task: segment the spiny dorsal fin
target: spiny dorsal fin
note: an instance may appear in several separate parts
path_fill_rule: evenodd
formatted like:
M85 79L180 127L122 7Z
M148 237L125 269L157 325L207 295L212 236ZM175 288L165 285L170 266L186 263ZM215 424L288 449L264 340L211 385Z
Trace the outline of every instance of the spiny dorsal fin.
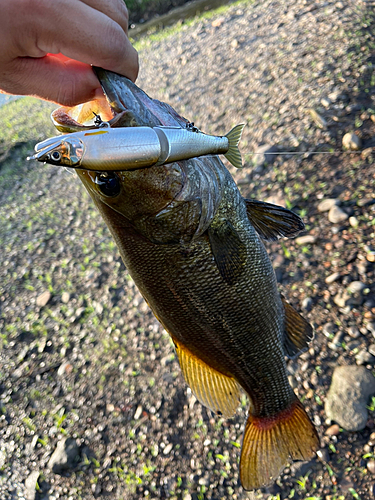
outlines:
M308 460L312 458L319 447L319 437L307 414L299 401L295 398L289 407L277 414L266 417L257 417L249 413L244 435L240 463L240 477L242 485L245 490L253 490L267 485L276 480L282 470L287 464L289 457L295 460Z
M241 274L245 266L247 255L246 246L241 240L235 229L229 221L224 221L220 224L211 224L208 230L208 234L211 248L218 269L224 281L230 285L233 285Z
M174 340L175 345L181 369L185 379L195 396L201 403L216 413L228 418L233 416L239 404L240 396L240 385L232 378L223 374L212 368L185 348L182 344Z
M305 226L301 218L291 211L283 207L261 201L245 199L248 218L258 233L264 240L273 241L281 237L291 237L296 235L305 228Z
M225 153L225 156L232 165L237 168L242 168L242 160L240 152L238 148L238 145L241 138L242 131L245 125L246 124L239 124L232 129L225 137L227 137L229 145L227 153Z
M305 351L308 347L308 343L313 339L314 334L312 326L282 297L282 301L285 309L285 322L284 345L284 351L286 356L293 358Z

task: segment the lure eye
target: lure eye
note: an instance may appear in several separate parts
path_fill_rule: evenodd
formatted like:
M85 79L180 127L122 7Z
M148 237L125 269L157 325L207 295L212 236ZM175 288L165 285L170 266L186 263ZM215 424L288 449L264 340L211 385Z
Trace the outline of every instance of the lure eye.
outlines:
M121 188L119 180L117 175L113 173L99 173L95 179L95 183L103 195L109 197L116 197L120 192Z
M61 157L61 153L58 151L54 151L51 155L51 159L54 161L60 161Z

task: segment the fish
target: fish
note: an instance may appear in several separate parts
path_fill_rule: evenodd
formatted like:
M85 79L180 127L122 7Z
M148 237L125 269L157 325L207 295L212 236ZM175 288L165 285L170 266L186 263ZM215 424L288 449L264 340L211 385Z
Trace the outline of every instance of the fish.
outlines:
M205 155L222 153L236 168L242 168L242 161L238 146L244 124L236 125L226 136L214 136L202 133L193 123L188 123L184 129L180 126L128 127L113 128L99 118L97 122L98 130L86 130L50 138L40 143L35 146L36 154L28 158L55 165L98 171L121 171L161 165Z
M274 271L263 241L296 236L305 226L298 215L281 206L242 197L232 176L216 154L122 171L91 170L80 168L75 170L112 234L127 269L146 302L172 339L184 379L197 399L216 414L230 419L236 411L243 390L249 398L249 410L243 437L240 462L240 480L244 490L253 490L267 485L276 480L290 459L305 460L312 458L319 447L319 439L316 429L288 381L286 357L293 358L305 350L313 336L313 328L279 293ZM167 104L151 98L126 77L95 67L106 98L102 113L111 114L111 127L179 127L184 129L189 122ZM66 132L71 126L72 136L81 126L72 119L73 112L59 109L58 124Z

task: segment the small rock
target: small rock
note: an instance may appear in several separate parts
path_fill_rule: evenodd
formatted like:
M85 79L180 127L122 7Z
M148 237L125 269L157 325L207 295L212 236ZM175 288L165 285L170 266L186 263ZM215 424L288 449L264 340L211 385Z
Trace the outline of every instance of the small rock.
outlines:
M353 281L348 285L347 290L348 292L353 294L357 293L361 293L366 287L366 285L360 281Z
M324 97L321 99L321 103L325 108L329 108L332 103L331 99L328 98L328 97Z
M66 304L67 303L69 302L70 298L70 294L67 292L63 292L61 296L61 301Z
M367 330L374 336L375 339L375 322L369 322L366 326Z
M296 238L295 241L297 245L315 244L313 243L315 243L317 239L316 236L308 234L309 235L304 235Z
M364 159L369 158L374 152L374 148L370 147L365 149L361 152L361 158Z
M360 347L361 343L361 341L356 340L352 340L347 343L346 346L349 351L353 351L358 349Z
M375 474L375 460L369 460L367 463L366 467L368 471L372 474Z
M324 462L328 462L330 459L329 453L327 449L328 448L322 448L318 450L317 453L318 458Z
M369 397L375 394L375 378L370 371L361 366L341 366L335 368L332 378L332 382L325 401L325 410L328 418L337 422L340 426L349 431L355 431L362 430L366 425L368 416L367 405Z
M237 39L233 39L231 42L231 44L230 44L232 48L237 48L239 44Z
M143 409L141 405L139 405L136 410L135 414L134 415L134 420L137 420L141 417Z
M350 326L347 332L349 336L355 339L359 338L361 334L360 333L359 329L355 326Z
M328 199L324 199L318 204L317 208L319 212L325 212L329 211L332 207L339 205L339 203L340 203L338 199L330 198L326 198Z
M334 206L329 210L328 215L328 219L331 223L338 224L336 223L341 223L347 220L349 216L346 212L339 207L338 206Z
M354 132L350 132L346 134L345 134L342 140L342 144L345 149L355 151L359 150L361 146L361 140Z
M332 102L341 101L346 101L348 100L348 96L345 94L338 92L333 92L327 95Z
M375 356L375 344L371 344L368 348L368 352L372 355Z
M72 364L68 362L63 362L59 367L57 371L57 375L60 376L60 377L71 373L73 369L73 365Z
M367 261L374 263L375 261L375 251L369 251L371 252L367 253L366 257Z
M225 19L223 17L219 17L221 18L218 18L212 21L211 25L213 26L211 27L219 27L224 23Z
M345 332L341 330L339 330L335 335L331 343L329 344L331 344L336 348L341 346L343 339L345 335Z
M306 311L310 311L312 308L313 303L313 299L310 297L305 297L302 302L302 309Z
M365 349L362 349L355 357L357 365L367 365L365 364L375 365L375 357L369 352Z
M326 129L327 127L327 122L324 117L320 115L317 111L313 109L310 109L308 110L314 122L318 127L322 129Z
M359 207L370 206L375 204L375 198L371 197L364 197L366 198L362 198L357 201L357 204Z
M3 468L6 462L6 458L7 458L5 451L0 449L0 468Z
M356 229L358 227L359 223L358 219L356 217L352 216L350 217L349 218L349 223L351 226L352 227Z
M327 428L327 429L325 433L328 436L336 436L340 433L340 429L339 425L335 424L334 424Z
M43 307L48 303L51 298L52 294L48 291L46 291L37 297L36 301L36 305L39 307Z
M164 455L168 455L172 449L173 448L173 444L171 443L170 443L164 448L163 453Z
M331 284L336 281L340 278L340 273L338 272L336 272L330 275L325 278L325 283L327 284Z
M341 291L335 296L333 300L336 305L341 308L343 308L347 305L349 304L351 297L352 296L345 291L343 292Z
M327 322L323 327L323 334L327 337L331 337L331 335L335 334L336 330L337 332L337 327L334 323L330 322Z
M36 486L40 473L39 471L32 471L26 479L25 481L26 495L27 500L35 500L36 494Z
M55 473L59 474L66 470L73 468L75 464L76 460L79 455L79 448L77 444L75 439L71 438L65 438L58 442L57 446L50 459L48 463L48 468L52 470Z

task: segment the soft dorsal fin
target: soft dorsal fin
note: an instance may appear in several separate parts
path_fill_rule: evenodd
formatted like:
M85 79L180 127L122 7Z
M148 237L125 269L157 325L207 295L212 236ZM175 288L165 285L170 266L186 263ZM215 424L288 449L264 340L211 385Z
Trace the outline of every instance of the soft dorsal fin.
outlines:
M312 326L282 297L282 301L285 309L285 323L284 346L285 355L290 358L294 358L303 352L308 348L308 344L313 338L314 334Z
M296 235L305 228L305 226L301 218L293 212L283 207L261 201L245 199L248 218L260 236L265 240L274 241L281 237L291 237Z
M185 379L197 399L204 405L216 413L228 418L233 416L239 404L240 398L240 387L234 378L225 375L212 368L188 350L180 343L173 339L178 357L181 369Z
M220 224L211 224L208 230L209 241L217 267L224 281L230 285L233 285L241 274L246 263L247 253L246 246L242 241L236 230L229 221L225 220Z

